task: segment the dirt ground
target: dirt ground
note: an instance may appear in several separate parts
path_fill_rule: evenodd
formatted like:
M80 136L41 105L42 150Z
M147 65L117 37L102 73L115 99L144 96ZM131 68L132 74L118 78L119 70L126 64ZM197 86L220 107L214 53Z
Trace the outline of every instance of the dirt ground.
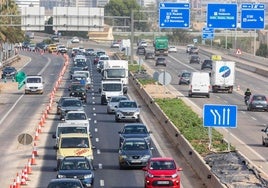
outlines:
M167 88L161 85L151 84L149 85L145 85L144 88L146 92L150 94L153 98L176 98L176 95L171 93Z
M13 92L17 92L18 90L18 83L14 81L10 80L12 79L7 79L5 83L5 80L1 79L0 80L0 93ZM22 69L30 60L30 58L25 56L20 55L20 60L13 63L8 66L12 66L14 67L18 70Z

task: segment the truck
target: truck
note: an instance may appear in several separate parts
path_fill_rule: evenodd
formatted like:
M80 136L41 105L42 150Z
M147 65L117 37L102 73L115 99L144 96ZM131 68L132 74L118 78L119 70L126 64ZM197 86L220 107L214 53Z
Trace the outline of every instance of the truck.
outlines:
M233 61L212 61L211 81L212 92L217 93L215 92L221 91L231 93L233 92L233 90L235 79L235 62Z
M126 86L128 83L128 61L124 60L108 60L104 61L102 73L102 78L107 80L112 79L120 79L122 83Z
M127 93L127 91L124 85L120 79L110 79L106 80L102 80L101 83L101 87L99 88L99 92L101 95L101 103L102 105L107 104L111 97L114 96L118 96L123 95Z
M155 56L163 55L167 56L168 54L168 44L169 42L167 37L165 36L158 36L160 37L156 37L154 40L154 50Z

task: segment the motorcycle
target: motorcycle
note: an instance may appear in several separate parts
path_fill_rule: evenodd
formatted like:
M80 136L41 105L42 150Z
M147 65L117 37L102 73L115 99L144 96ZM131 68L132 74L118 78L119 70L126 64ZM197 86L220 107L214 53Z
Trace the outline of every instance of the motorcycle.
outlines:
M247 106L249 101L250 97L251 96L248 95L244 96L244 101L246 106Z

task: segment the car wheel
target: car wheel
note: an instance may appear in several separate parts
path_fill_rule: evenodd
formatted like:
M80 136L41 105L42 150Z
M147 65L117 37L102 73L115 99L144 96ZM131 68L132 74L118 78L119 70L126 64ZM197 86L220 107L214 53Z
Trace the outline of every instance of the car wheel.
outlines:
M120 121L119 118L118 119L116 115L115 117L115 121L118 122Z

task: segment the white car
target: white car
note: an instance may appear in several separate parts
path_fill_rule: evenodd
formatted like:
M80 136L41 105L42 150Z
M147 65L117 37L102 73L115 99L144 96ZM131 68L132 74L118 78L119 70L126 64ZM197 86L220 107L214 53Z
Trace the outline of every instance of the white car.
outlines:
M80 41L78 37L73 37L71 40L72 43L79 43Z
M168 48L168 52L172 53L176 53L177 52L177 48L175 46L171 46Z
M147 47L148 46L146 41L141 41L139 44L139 46Z

